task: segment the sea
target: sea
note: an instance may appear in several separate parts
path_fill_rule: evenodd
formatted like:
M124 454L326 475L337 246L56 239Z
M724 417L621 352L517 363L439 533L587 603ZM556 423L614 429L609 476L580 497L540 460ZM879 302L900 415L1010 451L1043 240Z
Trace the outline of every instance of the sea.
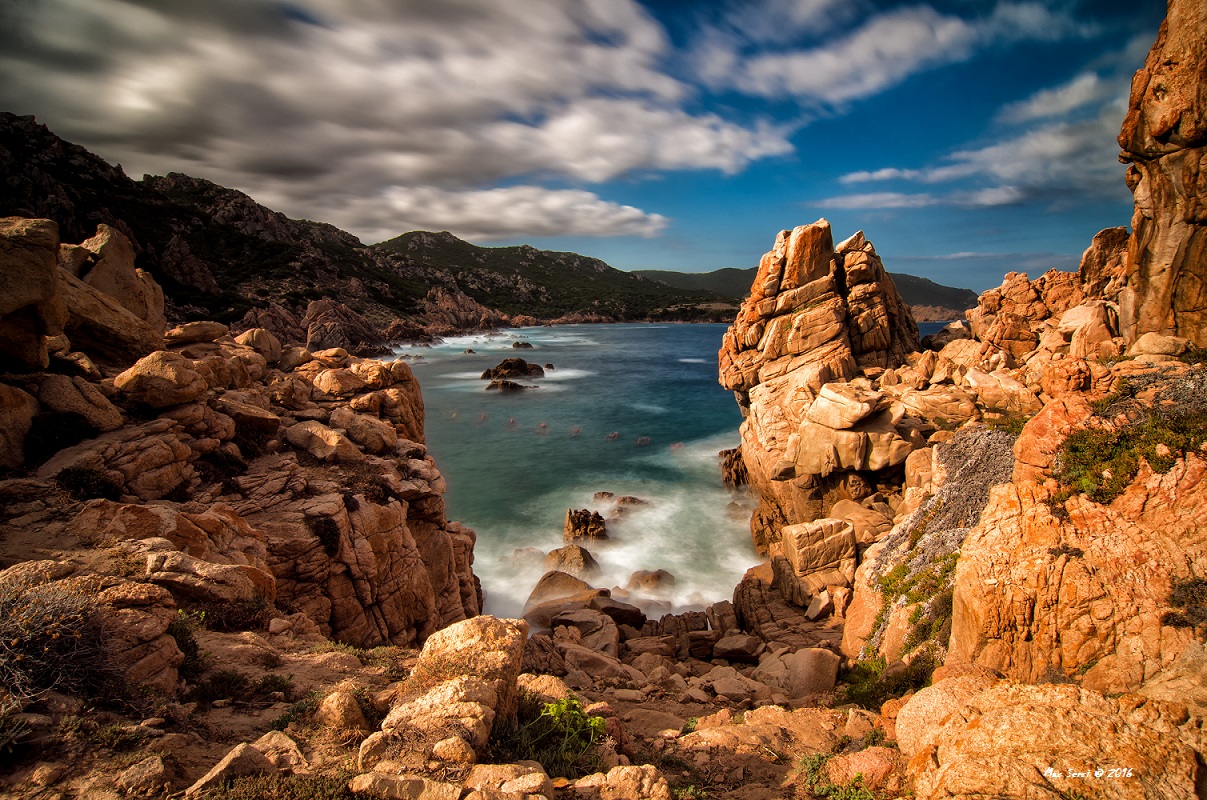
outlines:
M635 571L667 570L675 582L645 596L658 610L677 613L729 598L746 570L760 561L751 544L748 521L755 502L746 490L729 490L722 484L718 452L739 445L740 411L733 395L717 383L717 356L726 324L631 324L528 327L452 337L431 346L404 345L395 352L408 360L423 389L428 448L447 481L447 515L477 531L474 569L483 584L486 613L516 617L544 570L540 555L563 545L562 534L567 509L591 509L613 518L616 502L595 496L600 491L644 500L607 522L609 540L586 544L603 571L592 586L623 589ZM544 377L518 380L533 388L519 392L488 391L480 373L516 355L546 368Z

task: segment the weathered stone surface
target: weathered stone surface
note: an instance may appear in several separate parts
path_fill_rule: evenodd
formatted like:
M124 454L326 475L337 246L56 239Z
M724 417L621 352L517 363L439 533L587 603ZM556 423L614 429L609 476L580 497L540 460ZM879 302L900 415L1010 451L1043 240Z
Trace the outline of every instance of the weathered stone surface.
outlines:
M342 303L324 297L324 299L310 302L300 324L306 331L306 348L312 352L337 347L362 356L379 355L390 351L382 334L362 317Z
M581 539L591 540L602 539L608 539L605 522L599 513L586 509L568 509L564 524L563 539L569 544Z
M1162 623L1173 583L1199 573L1207 557L1207 536L1201 523L1207 463L1192 453L1163 476L1144 471L1110 507L1097 504L1080 495L1064 502L1068 517L1058 519L1051 511L1048 491L1028 481L995 487L979 523L964 542L956 570L953 624L949 660L984 665L1017 680L1036 682L1052 669L1065 675L1081 674L1083 687L1106 692L1133 691L1180 655L1193 639L1191 630Z
M578 797L593 794L601 800L670 800L671 796L669 788L665 779L654 766L648 764L640 766L622 766L614 767L606 773L595 773L579 779L570 786Z
M108 432L116 429L122 425L123 419L121 413L96 386L79 376L73 378L58 374L46 374L39 380L38 401L43 407L49 410L62 413L74 413L82 416L98 431Z
M580 642L583 646L615 658L619 656L620 637L618 627L611 617L595 609L571 609L555 614L551 620L551 625L555 630L561 626L576 628L581 637Z
M435 633L427 639L413 672L421 674L426 670L434 674L452 669L455 674L483 681L496 694L497 702L492 706L498 719L511 719L516 713L516 682L520 671L525 641L528 633L528 624L522 620L499 619L489 616L478 616L455 624Z
M369 726L365 716L355 696L347 691L338 690L330 693L319 703L314 714L314 722L328 729L336 735L368 735Z
M932 686L921 689L907 701L897 714L895 722L896 738L901 751L907 760L933 744L941 729L942 723L952 714L960 710L969 699L995 684L996 680L983 676L965 675L935 682Z
M854 580L856 563L856 543L853 526L845 520L828 518L786 527L781 532L784 556L795 574L802 582L809 594L817 594L828 586L850 586Z
M120 583L103 590L97 596L110 638L111 657L122 666L127 681L148 686L167 694L175 692L178 678L177 670L184 658L175 641L166 631L176 616L176 606L170 594L163 588L147 584Z
M166 328L163 291L147 272L135 267L133 246L125 235L108 225L102 224L97 226L97 234L81 243L82 247L94 253L97 257L80 276L84 282L98 291L115 299L133 315L146 323L158 333L162 334Z
M225 324L213 321L195 321L182 324L164 332L164 340L166 345L170 347L181 347L191 344L213 342L229 334L229 327Z
M364 453L351 441L341 433L317 421L309 420L292 426L286 429L285 438L290 444L306 451L317 459L339 462L355 462L364 460Z
M263 735L251 745L259 751L276 767L284 774L306 774L309 770L309 763L294 740L282 731L273 730Z
M276 773L277 769L262 753L249 744L243 743L236 746L205 775L189 787L185 793L186 797L200 796L208 790L219 786L224 782L239 777L251 775Z
M544 369L538 364L526 362L523 358L506 358L496 366L485 370L481 376L481 380L499 380L529 377L543 377L545 373Z
M472 790L491 790L544 796L552 799L555 795L552 781L539 764L530 761L518 764L502 764L476 765L470 769L463 782L464 788Z
M146 579L171 591L175 596L200 602L249 602L259 598L272 603L276 595L276 581L271 573L256 566L240 564L214 564L181 552L168 551L151 553L147 556Z
M38 403L32 396L20 389L0 383L0 468L13 469L22 465L24 461L24 441L32 426L34 417L38 410Z
M908 764L918 798L1020 797L1060 799L1077 793L1104 798L1195 797L1198 766L1189 742L1198 740L1198 721L1188 721L1184 708L1127 694L1115 700L1071 685L1026 686L1004 683L974 695L936 725L921 741L927 742ZM1106 769L1129 769L1131 774L1106 779Z
M751 293L725 337L719 356L720 383L738 394L740 405L749 410L741 427L743 462L761 506L751 522L756 548L765 552L778 538L780 527L822 517L829 506L816 478L837 472L841 481L854 470L877 470L904 460L910 447L887 420L869 421L881 402L869 385L855 389L848 383L861 368L880 369L906 364L906 354L918 348L917 329L871 245L860 233L834 247L828 222L822 221L780 234L773 249L763 257Z
M1202 269L1207 248L1207 122L1203 108L1203 70L1207 60L1207 42L1201 33L1207 25L1207 9L1192 0L1177 0L1168 5L1166 19L1142 69L1133 78L1128 111L1118 141L1128 162L1127 182L1136 199L1125 265L1127 286L1120 295L1120 315L1125 337L1131 340L1146 332L1179 335L1207 347L1207 290Z
M348 438L363 448L365 452L377 454L392 450L398 439L397 431L389 422L345 408L338 408L332 412L329 423L334 428L343 429Z
M845 383L827 383L821 387L817 397L809 407L806 416L809 420L833 429L849 429L875 411L879 409L884 396L879 392L863 389L853 384Z
M0 353L0 367L20 371L43 369L49 364L45 337L60 334L64 323L60 299L56 301L59 292L57 258L59 242L58 226L52 220L33 220L16 217L0 218L0 337L5 343L4 353Z
M348 784L349 790L359 795L386 800L460 800L462 793L462 787L416 775L397 775L374 772L355 776Z
M138 762L121 772L115 780L115 786L123 792L133 795L145 795L161 791L171 783L163 759L159 756L150 756Z
M162 334L149 323L133 314L117 301L64 271L59 269L59 294L68 313L63 328L73 347L86 353L101 362L128 365L164 347Z
M557 571L568 574L585 581L597 576L600 572L600 566L588 550L578 545L570 544L552 551L544 558L544 564L546 571Z
M135 401L156 408L164 408L194 401L209 390L208 382L194 368L190 360L176 353L161 350L144 357L114 379L114 385Z
M235 337L235 341L252 348L263 357L269 365L275 365L281 360L283 349L280 340L270 331L264 328L255 327L247 330Z

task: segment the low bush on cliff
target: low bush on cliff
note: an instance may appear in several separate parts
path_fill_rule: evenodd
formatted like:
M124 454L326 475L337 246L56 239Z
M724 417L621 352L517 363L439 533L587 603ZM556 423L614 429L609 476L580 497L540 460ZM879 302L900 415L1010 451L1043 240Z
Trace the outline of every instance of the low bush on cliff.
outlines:
M1135 478L1144 459L1156 473L1166 473L1185 452L1197 450L1207 439L1207 411L1196 409L1156 410L1143 419L1117 428L1084 428L1073 432L1065 440L1059 452L1055 477L1072 492L1083 493L1096 503L1108 504L1118 497Z
M1169 601L1171 605L1181 608L1181 611L1168 612L1162 616L1161 622L1166 625L1183 628L1195 627L1207 623L1207 579L1193 578L1186 581L1175 583Z
M521 692L518 715L514 722L497 725L492 733L491 747L496 758L502 763L530 760L539 762L551 777L577 778L600 769L603 749L611 744L607 738L605 718L587 714L580 701L572 696L550 703L542 703L530 694Z
M106 697L118 694L120 681L118 672L110 660L99 613L91 596L58 582L33 585L13 582L0 584L0 701L29 699L44 691L53 690L90 697Z
M348 787L350 772L327 776L302 775L296 776L271 775L251 776L236 778L215 789L210 790L203 796L208 800L354 800L365 797L352 792Z
M54 478L55 483L75 499L82 502L93 499L119 500L123 494L123 487L101 469L73 466L62 470Z
M832 754L813 754L802 757L797 768L796 782L797 788L796 797L800 800L808 800L812 798L826 798L826 800L876 800L875 793L862 785L862 777L858 775L849 784L841 786L831 783L825 774L825 767Z

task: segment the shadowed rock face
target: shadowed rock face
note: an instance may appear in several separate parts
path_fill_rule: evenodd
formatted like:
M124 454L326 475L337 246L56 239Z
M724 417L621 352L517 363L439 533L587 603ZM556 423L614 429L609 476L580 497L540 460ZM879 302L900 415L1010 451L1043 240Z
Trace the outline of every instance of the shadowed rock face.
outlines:
M1129 109L1118 140L1123 152L1120 159L1131 163L1126 177L1136 199L1126 263L1128 286L1120 300L1124 336L1131 341L1146 332L1181 335L1201 346L1207 345L1207 80L1207 6L1197 0L1170 0L1166 19L1142 69L1133 77Z

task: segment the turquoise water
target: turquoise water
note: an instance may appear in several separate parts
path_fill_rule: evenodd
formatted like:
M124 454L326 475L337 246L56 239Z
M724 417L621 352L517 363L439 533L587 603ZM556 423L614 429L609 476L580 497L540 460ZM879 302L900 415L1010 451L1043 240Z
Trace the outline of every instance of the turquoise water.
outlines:
M427 444L448 482L448 516L477 530L475 570L485 587L488 614L516 615L542 571L540 564L511 558L517 548L534 547L546 552L562 545L562 526L567 507L597 509L607 517L612 505L592 499L600 490L650 501L607 526L614 541L589 547L605 571L594 586L624 586L633 570L666 569L676 577L675 586L660 597L677 611L729 598L743 572L758 561L750 543L748 522L752 501L743 494L726 491L721 482L716 452L737 445L741 417L732 394L717 385L716 356L726 326L621 324L515 329L494 334L451 338L436 347L400 347L399 353L423 357L410 362L424 392ZM543 377L521 381L540 388L518 393L487 392L479 374L511 355L554 368ZM513 349L516 340L533 344L533 349Z

